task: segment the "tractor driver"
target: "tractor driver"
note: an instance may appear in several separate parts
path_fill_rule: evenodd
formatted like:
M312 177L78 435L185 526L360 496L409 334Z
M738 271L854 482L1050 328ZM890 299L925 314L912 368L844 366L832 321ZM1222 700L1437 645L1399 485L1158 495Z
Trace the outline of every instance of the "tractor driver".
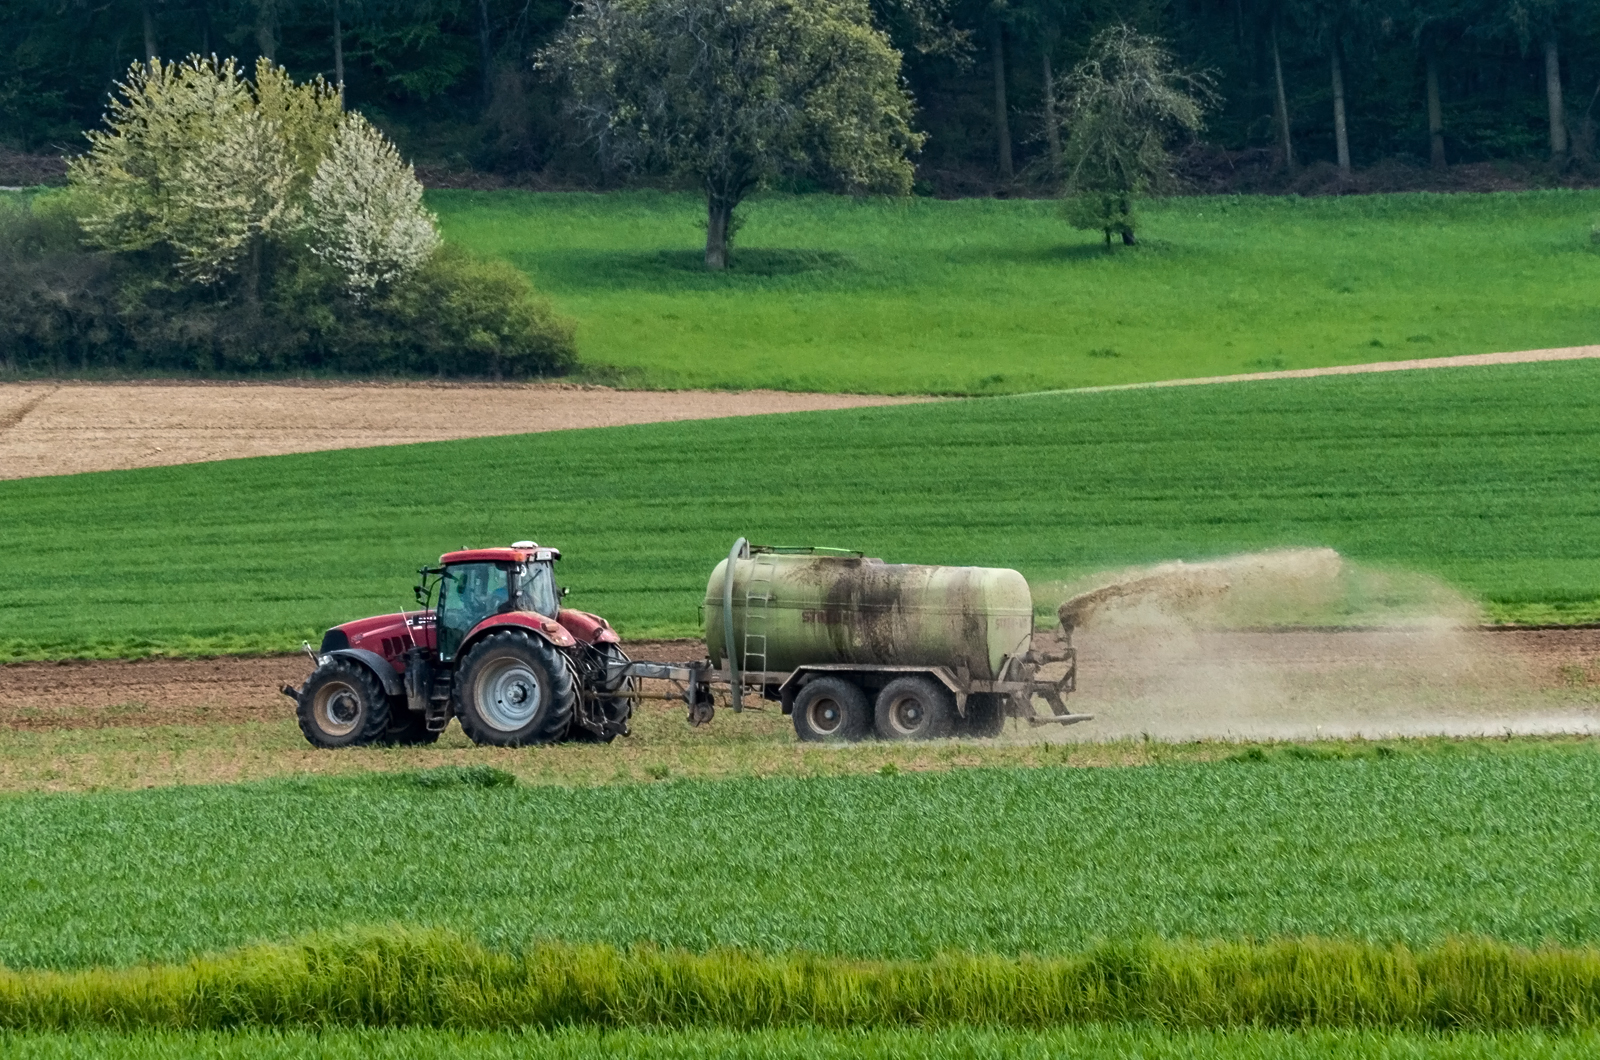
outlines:
M460 596L462 609L473 617L473 622L505 610L508 598L507 572L494 564L482 563L470 565L463 573Z

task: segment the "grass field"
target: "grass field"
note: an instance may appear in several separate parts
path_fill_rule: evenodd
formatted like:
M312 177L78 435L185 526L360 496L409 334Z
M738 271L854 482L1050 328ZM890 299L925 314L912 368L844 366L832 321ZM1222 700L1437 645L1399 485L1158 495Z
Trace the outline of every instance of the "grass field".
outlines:
M570 743L548 747L498 748L475 746L454 726L435 745L424 748L369 746L330 754L308 746L285 701L277 721L23 731L0 729L0 792L93 792L315 776L334 777L443 768L492 768L531 785L590 786L759 777L809 778L948 771L976 767L1007 768L1139 766L1213 762L1247 756L1272 760L1364 758L1380 755L1452 753L1466 749L1521 753L1524 748L1586 742L1589 737L1434 737L1384 741L1325 739L1242 744L1230 739L1177 742L1148 739L1099 739L1078 743L1049 743L1045 733L1015 725L1001 739L914 743L870 741L846 746L821 746L796 742L790 719L775 710L749 711L736 719L723 712L712 727L690 728L678 706L646 706L633 718L633 736L609 745ZM1592 701L1592 689L1585 687L1544 697L1539 704L1557 710Z
M960 950L1005 954L1070 952L1102 939L1317 935L1427 944L1461 932L1521 943L1599 941L1600 775L1593 744L1516 745L1506 754L1446 746L1440 753L1333 761L1292 758L1124 769L981 770L802 780L685 781L602 788L484 786L476 774L398 775L79 795L6 795L0 855L0 965L63 967L178 959L197 952L353 925L443 926L507 948L541 937L593 941L902 957Z
M700 260L705 204L692 194L612 193L605 195L443 191L428 195L448 239L519 265L578 323L580 355L598 377L647 386L770 387L829 391L991 393L1590 343L1600 340L1600 254L1587 237L1600 208L1600 192L1268 198L1184 198L1151 205L1144 248L1105 255L1093 235L1066 227L1054 202L766 196L749 204L730 274L707 276Z
M626 635L695 635L706 576L734 539L856 547L893 561L1016 566L1036 585L1108 566L1290 545L1328 545L1362 561L1437 573L1484 600L1501 619L1600 618L1600 464L1600 363L1573 362L1210 387L1010 398L755 419L679 423L303 455L0 483L0 535L6 542L9 577L0 585L0 658L293 649L331 623L411 605L412 570L450 548L533 537L565 549L561 580L573 588L572 605L606 614Z
M1191 1060L1200 1056L1228 1060L1579 1060L1600 1051L1600 1035L1528 1033L1495 1035L1350 1032L1225 1031L1173 1032L1138 1028L1096 1027L1032 1033L984 1030L838 1032L813 1030L640 1032L581 1029L525 1033L492 1033L445 1030L301 1030L119 1035L103 1032L0 1036L0 1051L17 1060L68 1060L90 1055L108 1060L396 1060L519 1060L532 1056L557 1060L838 1060L972 1060L976 1058L1107 1060Z

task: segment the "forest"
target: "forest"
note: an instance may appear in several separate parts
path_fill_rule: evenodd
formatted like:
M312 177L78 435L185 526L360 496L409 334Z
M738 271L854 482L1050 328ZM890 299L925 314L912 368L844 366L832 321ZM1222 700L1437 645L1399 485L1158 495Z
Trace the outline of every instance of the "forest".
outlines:
M1575 0L873 0L874 16L903 56L903 71L926 142L917 158L917 193L949 196L1034 193L1057 185L1050 163L1061 82L1097 30L1119 21L1165 39L1185 67L1209 75L1219 96L1200 138L1185 153L1185 171L1198 191L1336 190L1365 173L1370 188L1439 186L1443 174L1477 168L1480 187L1496 187L1497 173L1540 184L1584 179L1596 151L1596 107L1600 92L1600 3ZM84 149L83 130L97 124L113 89L136 59L196 54L272 59L298 79L323 76L417 162L425 183L461 186L609 187L623 178L604 169L535 57L568 17L572 5L555 0L13 0L0 7L0 154L37 163L22 176L0 177L0 183L31 183L52 177L55 158Z

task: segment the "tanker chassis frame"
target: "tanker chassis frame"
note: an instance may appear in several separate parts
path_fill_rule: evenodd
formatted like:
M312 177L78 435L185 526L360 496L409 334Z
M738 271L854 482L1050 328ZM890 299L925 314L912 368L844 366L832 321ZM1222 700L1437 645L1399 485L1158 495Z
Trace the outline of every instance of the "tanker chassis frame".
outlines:
M633 699L683 700L687 705L690 725L709 723L714 715L713 686L729 688L733 712L742 712L744 692L757 689L762 698L779 702L785 715L792 713L796 697L807 684L820 677L839 677L866 688L881 687L898 677L925 676L933 678L954 695L957 715L964 719L968 717L968 699L975 695L1005 696L1010 706L1000 716L1016 716L1035 727L1051 724L1073 724L1092 720L1094 715L1069 712L1063 697L1075 690L1076 652L1071 646L1031 651L1006 659L999 681L974 680L965 667L839 663L804 665L792 671L739 672L713 666L709 660L683 663L617 662L608 669L608 684L627 678L663 680L673 685L674 691L651 693L634 684ZM1039 679L1036 674L1043 666L1066 662L1066 672L1056 680ZM1033 703L1034 697L1045 698L1053 713L1039 714Z

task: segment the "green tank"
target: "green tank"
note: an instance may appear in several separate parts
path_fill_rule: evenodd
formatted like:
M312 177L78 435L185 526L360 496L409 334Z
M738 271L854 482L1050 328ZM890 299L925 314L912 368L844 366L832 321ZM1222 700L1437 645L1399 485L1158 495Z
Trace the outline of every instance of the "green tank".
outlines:
M1023 575L1010 569L887 564L861 554L819 549L784 549L756 546L736 553L717 565L709 580L705 597L706 643L712 664L725 669L730 650L741 673L784 673L806 665L850 664L965 667L973 680L997 681L1004 658L1028 651L1032 633L1032 599ZM725 584L730 563L733 570L732 587ZM732 616L732 639L728 635L727 613Z

